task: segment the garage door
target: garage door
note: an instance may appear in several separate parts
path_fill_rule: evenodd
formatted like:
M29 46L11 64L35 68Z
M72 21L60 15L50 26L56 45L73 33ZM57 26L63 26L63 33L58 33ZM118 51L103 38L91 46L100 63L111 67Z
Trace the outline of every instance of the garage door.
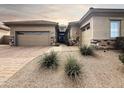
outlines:
M43 32L18 32L17 35L17 45L22 46L46 46L50 45L49 37L50 33L45 31Z

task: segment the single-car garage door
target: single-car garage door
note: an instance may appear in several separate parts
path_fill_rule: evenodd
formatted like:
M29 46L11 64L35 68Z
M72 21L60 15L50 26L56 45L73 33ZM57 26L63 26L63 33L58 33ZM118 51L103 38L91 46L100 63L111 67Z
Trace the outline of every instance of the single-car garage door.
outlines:
M50 33L47 31L42 32L44 31L41 32L35 32L37 31L32 32L26 31L28 32L24 31L26 32L17 32L17 45L22 46L46 46L50 45L50 38L49 40L50 36L49 38Z

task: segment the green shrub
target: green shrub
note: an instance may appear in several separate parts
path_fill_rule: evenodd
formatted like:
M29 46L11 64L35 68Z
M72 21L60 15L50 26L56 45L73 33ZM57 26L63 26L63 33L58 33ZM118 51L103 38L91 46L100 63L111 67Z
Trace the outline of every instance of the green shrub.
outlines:
M45 54L42 60L42 66L46 68L52 69L56 69L58 66L58 60L57 53L53 51L51 51L50 54Z
M87 46L84 46L80 48L80 53L85 56L89 55L93 55L93 49L92 48Z
M124 54L120 55L119 54L119 59L124 65Z
M123 53L124 51L124 37L118 37L116 38L115 47L117 49L122 50Z
M55 46L60 46L60 44L59 43L55 43Z
M70 57L67 59L67 64L65 66L65 71L69 78L70 77L72 79L74 79L79 76L81 72L80 67L76 62L78 61L75 59L76 58Z

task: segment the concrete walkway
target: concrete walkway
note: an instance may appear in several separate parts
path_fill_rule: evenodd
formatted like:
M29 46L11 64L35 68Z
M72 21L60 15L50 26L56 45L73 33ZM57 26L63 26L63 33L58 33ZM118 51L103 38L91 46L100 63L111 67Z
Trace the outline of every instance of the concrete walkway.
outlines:
M48 52L52 51L61 52L70 52L68 51L72 52L70 51L76 51L80 49L76 46L67 46L63 44L62 45L50 48Z

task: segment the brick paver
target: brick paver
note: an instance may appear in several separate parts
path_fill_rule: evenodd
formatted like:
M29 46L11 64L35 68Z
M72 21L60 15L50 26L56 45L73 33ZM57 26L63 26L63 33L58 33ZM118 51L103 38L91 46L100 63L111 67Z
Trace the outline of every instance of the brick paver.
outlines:
M45 52L50 48L48 47L11 47L7 45L0 45L0 84L1 84L5 81L7 80L12 76L25 65L33 59L39 55L43 54Z

